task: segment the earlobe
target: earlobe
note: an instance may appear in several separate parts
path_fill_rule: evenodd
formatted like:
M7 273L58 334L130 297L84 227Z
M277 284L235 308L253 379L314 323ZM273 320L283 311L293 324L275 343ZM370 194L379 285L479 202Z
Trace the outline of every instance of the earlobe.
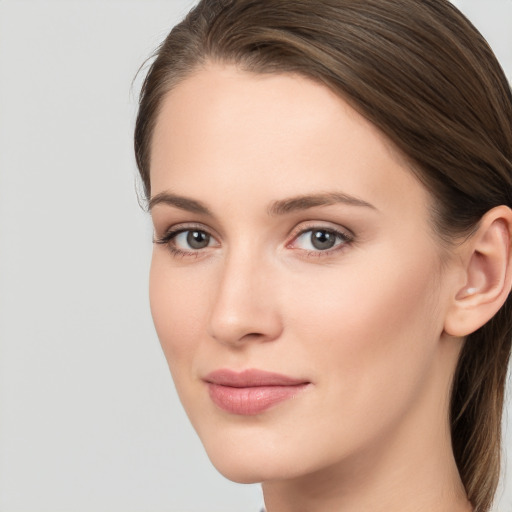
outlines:
M467 336L481 327L494 316L504 303L511 290L512 282L511 240L512 226L512 210L506 206L501 205L487 212L482 218L476 232L463 245L464 285L455 291L454 297L445 320L445 332L450 335L460 337Z

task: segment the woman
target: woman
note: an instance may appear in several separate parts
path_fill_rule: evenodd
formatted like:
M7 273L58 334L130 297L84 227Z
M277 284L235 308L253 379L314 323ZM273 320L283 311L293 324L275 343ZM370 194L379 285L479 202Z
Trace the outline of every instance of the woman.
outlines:
M214 465L227 477L237 482L262 482L267 512L310 511L489 511L499 477L501 416L505 381L511 346L512 96L503 72L481 34L446 0L205 0L174 28L158 51L143 86L135 134L136 157L154 225L155 239L150 282L150 299L155 326L183 404Z

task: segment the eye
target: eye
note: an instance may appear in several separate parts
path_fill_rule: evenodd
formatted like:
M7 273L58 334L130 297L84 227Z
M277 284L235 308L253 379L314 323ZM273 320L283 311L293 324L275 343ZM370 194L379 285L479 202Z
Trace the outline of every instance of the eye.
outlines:
M211 236L204 231L193 229L195 230L188 230L177 233L173 238L175 246L181 249L192 249L197 250L205 248L209 246L211 241Z
M175 256L198 256L202 250L213 246L217 246L218 242L205 230L193 227L187 228L179 228L171 229L160 238L154 239L154 243L167 246L170 252Z
M293 247L312 252L326 252L330 250L335 249L339 246L343 246L351 242L353 237L347 234L332 228L327 228L317 227L310 229L304 230L293 240Z

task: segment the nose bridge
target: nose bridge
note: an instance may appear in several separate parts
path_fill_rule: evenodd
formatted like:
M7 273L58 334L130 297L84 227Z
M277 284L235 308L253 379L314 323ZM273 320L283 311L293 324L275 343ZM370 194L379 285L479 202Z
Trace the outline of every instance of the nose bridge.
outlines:
M279 336L281 329L280 317L275 294L273 293L271 264L253 244L247 243L241 243L227 252L222 262L216 291L213 295L209 325L209 334L218 341L223 343L236 344L253 339L264 341L272 340Z

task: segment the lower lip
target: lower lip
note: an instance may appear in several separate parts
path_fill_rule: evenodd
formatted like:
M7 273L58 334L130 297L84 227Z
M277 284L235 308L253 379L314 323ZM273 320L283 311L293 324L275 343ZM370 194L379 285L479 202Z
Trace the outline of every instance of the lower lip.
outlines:
M220 408L230 413L240 415L256 415L264 411L281 402L285 401L294 397L306 388L308 384L276 386L238 387L232 387L208 383L209 394L213 402Z

